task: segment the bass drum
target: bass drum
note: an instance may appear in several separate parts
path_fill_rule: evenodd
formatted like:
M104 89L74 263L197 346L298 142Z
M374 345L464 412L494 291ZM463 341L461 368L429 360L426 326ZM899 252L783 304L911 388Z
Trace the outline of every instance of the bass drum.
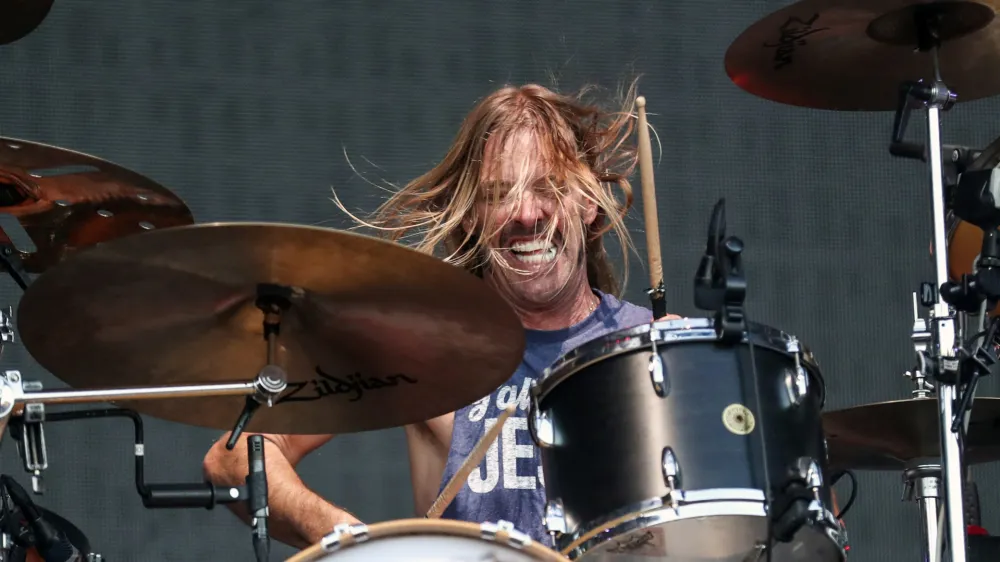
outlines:
M567 558L545 546L532 541L530 537L516 530L507 522L477 524L469 522L435 519L406 519L369 525L338 526L320 542L292 557L286 562L439 562L446 560L505 562L568 562Z
M827 456L821 416L825 395L824 381L813 358L793 337L766 326L751 324L734 346L721 342L710 319L686 319L657 322L603 336L569 352L543 373L533 388L528 427L540 450L547 500L544 521L560 552L574 560L621 562L737 562L764 559L768 535L765 489L772 490L773 562L834 562L846 560L840 526L828 508L832 505L830 487L825 481ZM755 386L751 357L760 386Z

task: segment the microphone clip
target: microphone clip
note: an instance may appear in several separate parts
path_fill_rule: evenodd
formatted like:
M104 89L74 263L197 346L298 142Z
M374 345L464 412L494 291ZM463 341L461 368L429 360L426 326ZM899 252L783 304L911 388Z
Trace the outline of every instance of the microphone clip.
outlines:
M720 197L713 209L708 232L708 241L695 278L694 289L695 306L700 309L714 312L715 330L721 342L731 344L741 341L745 330L745 317L743 306L745 301L747 286L743 268L742 255L744 247L743 241L735 236L726 236L725 211L725 199Z

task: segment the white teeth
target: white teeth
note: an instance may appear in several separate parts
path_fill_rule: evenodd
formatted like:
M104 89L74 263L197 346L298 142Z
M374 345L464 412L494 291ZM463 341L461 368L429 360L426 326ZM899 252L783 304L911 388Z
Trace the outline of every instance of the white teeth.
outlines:
M520 242L516 242L511 245L511 250L517 252L530 252L542 250L549 250L554 249L554 245L547 243L545 240L537 239L535 240Z
M557 251L554 246L549 246L548 249L538 253L525 255L513 253L513 256L519 261L526 263L545 263L553 261L556 257Z

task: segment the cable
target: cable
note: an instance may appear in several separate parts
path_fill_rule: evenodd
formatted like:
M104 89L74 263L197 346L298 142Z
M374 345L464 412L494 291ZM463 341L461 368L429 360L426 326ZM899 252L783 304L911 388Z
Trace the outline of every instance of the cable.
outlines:
M831 488L844 476L848 476L851 481L851 491L849 497L840 511L835 517L837 519L842 519L853 505L857 497L858 489L858 482L855 474L850 470L843 470L834 474L831 478Z

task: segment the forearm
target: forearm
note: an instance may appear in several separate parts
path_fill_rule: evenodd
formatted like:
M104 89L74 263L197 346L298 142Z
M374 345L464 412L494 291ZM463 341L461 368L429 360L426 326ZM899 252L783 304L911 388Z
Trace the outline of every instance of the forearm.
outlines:
M298 548L305 548L317 542L336 525L342 523L359 523L358 519L348 512L331 504L312 491L304 484L278 447L265 438L265 455L268 484L269 534L275 539ZM231 451L215 446L211 459L205 463L205 476L216 485L242 485L245 481L248 465L246 443L242 441ZM225 505L242 520L249 524L251 517L244 501Z

